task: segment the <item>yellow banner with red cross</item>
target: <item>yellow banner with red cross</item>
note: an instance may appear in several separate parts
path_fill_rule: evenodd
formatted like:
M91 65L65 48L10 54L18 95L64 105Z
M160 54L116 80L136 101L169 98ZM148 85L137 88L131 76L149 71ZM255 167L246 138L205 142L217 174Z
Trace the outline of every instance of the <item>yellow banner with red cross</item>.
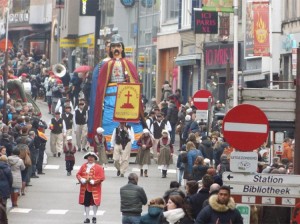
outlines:
M114 114L113 120L119 122L139 122L140 118L141 95L141 84L127 83L119 83L118 86L116 100Z

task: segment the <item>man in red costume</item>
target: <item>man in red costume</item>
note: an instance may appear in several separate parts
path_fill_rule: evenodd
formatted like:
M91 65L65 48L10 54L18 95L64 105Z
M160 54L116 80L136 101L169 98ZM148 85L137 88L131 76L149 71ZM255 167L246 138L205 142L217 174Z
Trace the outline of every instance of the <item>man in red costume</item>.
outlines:
M96 214L101 201L101 184L105 179L104 170L101 165L95 163L96 160L98 160L98 156L93 152L88 152L84 157L88 162L82 165L78 172L76 176L81 185L80 187L79 204L84 205L85 207L86 218L84 223L90 223L89 214L90 210L90 206L93 206L93 214L92 223L96 223Z
M90 130L88 136L91 140L96 133L97 126L103 127L106 132L105 135L111 135L114 129L119 124L112 125L112 116L114 111L115 95L116 97L117 85L119 83L139 83L139 80L136 68L134 66L130 61L125 58L124 47L122 37L118 34L114 34L111 39L110 50L110 60L101 66L97 82L97 88L96 93L90 93L92 94L96 94L95 100L95 104L93 116L90 116L89 119L93 119L93 127L91 131ZM143 131L142 125L139 131L135 130L136 134ZM142 106L141 108L140 114L142 119L143 117Z

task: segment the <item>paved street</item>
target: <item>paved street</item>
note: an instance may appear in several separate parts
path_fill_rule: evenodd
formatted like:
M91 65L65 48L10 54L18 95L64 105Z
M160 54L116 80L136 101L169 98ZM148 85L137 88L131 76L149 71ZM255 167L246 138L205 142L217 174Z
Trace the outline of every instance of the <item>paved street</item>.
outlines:
M76 152L76 158L75 169L70 177L66 175L64 157L60 158L51 157L48 140L47 152L48 156L48 163L45 168L46 175L40 175L40 178L31 180L32 187L27 187L26 195L19 198L19 207L11 209L10 200L8 204L9 209L8 216L10 224L68 224L83 223L84 217L84 207L78 204L79 186L75 177L76 173L80 166L84 161L83 156L84 152ZM110 224L121 224L120 201L119 188L127 183L127 175L131 172L140 173L137 164L130 164L129 170L124 178L117 177L112 163L111 162L105 170L106 179L103 184L102 191L102 202L97 215L97 223ZM170 181L176 179L176 171L173 164L166 180L161 178L161 174L157 168L157 165L152 164L149 170L149 178L140 178L138 184L144 188L148 197L148 200L155 197L162 196L169 185ZM43 114L43 119L48 123L51 117L46 110L46 103L38 101L40 107ZM147 212L147 205L142 209ZM134 161L134 157L130 160ZM49 137L49 131L47 133Z

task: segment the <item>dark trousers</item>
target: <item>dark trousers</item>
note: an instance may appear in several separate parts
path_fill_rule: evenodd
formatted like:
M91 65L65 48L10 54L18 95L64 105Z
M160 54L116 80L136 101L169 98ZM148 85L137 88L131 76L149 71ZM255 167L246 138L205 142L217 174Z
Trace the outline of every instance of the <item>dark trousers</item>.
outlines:
M32 167L32 175L35 175L36 173L37 163L39 155L39 149L37 149L33 151L30 151L31 155Z
M174 144L175 140L176 128L176 123L172 124L171 122L171 126L172 130L170 133L171 140L171 144Z
M73 169L75 162L74 160L66 160L66 170L69 172L71 172Z
M36 166L36 168L38 172L42 172L43 168L43 164L44 156L45 146L42 145L39 151L38 160Z

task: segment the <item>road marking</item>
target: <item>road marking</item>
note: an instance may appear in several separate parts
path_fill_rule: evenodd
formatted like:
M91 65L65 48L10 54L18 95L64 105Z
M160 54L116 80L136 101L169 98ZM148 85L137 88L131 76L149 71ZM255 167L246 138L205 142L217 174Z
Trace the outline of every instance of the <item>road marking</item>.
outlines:
M60 167L60 165L46 165L44 169L53 170L58 170ZM116 171L118 170L114 167L105 167L104 170L107 171ZM173 174L177 174L176 169L168 169L168 173ZM140 172L140 169L135 167L131 169L133 173L134 172ZM74 166L73 169L74 171L79 170L81 166ZM159 167L158 165L158 169L161 169L160 165Z
M75 166L74 165L73 170L79 170L81 166Z
M17 208L13 208L13 209L9 211L12 213L28 213L33 210L31 209Z
M47 165L43 168L45 169L48 170L46 169L51 170L55 170L59 169L60 166L58 165Z
M69 211L67 210L50 210L45 214L58 215L64 215Z
M103 216L105 212L104 210L98 210L96 214L96 216ZM91 216L93 216L94 215L93 211L90 211L89 214ZM84 211L84 215L85 217L85 213Z
M176 169L168 169L167 173L168 172L169 173L176 174Z
M265 133L267 132L268 126L265 124L257 124L245 123L229 122L225 122L224 127L224 131L242 132L260 133Z
M107 167L103 169L106 171L116 171L118 170L114 167Z

